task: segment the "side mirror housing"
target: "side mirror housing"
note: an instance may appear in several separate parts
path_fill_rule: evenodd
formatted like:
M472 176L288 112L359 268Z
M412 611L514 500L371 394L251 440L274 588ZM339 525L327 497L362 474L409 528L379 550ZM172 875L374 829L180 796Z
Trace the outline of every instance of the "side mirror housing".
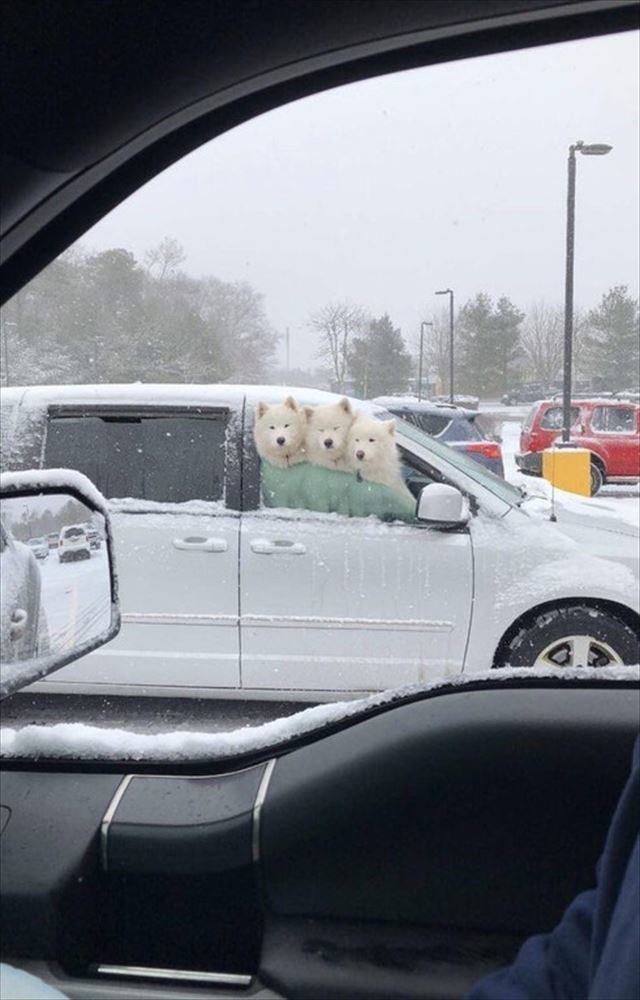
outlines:
M461 492L454 487L446 484L431 483L421 490L418 503L417 520L444 528L451 528L464 526L469 521L469 504Z
M87 478L76 471L58 470L5 473L0 476L0 699L5 697L102 646L119 632L120 620L111 528L106 501Z

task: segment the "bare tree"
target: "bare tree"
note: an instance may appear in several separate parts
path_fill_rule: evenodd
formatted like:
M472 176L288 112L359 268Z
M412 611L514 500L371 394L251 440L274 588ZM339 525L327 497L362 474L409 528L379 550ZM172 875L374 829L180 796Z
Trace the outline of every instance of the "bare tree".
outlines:
M144 260L147 269L152 272L156 266L159 270L157 275L160 280L175 272L186 259L186 255L182 246L174 237L164 237L162 241L155 247L148 250L145 255Z
M537 381L549 383L558 378L562 370L563 356L563 312L559 307L549 306L542 300L538 300L529 308L521 333L521 346L524 353L526 366L531 376Z
M435 377L436 389L438 393L444 393L449 381L450 320L448 309L442 309L439 313L433 316L433 325L426 328L424 332L423 351L423 370L424 376ZM415 360L414 365L415 373L419 372L419 359L420 335L417 330L410 342L411 352ZM422 315L428 316L430 311L426 308L422 310Z
M318 358L329 365L336 384L337 391L343 393L347 376L350 345L353 337L363 330L365 322L364 312L361 307L348 302L329 303L309 318L309 326L319 337Z

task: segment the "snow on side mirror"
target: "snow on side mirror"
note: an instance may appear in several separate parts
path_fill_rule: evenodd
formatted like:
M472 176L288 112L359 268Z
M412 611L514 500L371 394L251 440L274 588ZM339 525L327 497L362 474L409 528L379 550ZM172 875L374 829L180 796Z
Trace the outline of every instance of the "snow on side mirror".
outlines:
M120 620L110 522L105 500L85 476L70 469L11 473L0 475L0 699L102 646L119 632Z
M446 484L432 483L422 488L420 493L417 514L417 520L448 528L465 525L469 518L469 508L468 503L462 493L454 487Z

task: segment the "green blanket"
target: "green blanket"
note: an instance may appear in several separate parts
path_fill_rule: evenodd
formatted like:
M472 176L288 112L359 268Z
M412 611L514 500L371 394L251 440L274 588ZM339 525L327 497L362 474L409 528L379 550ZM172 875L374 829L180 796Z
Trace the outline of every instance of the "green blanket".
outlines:
M398 519L410 522L415 520L416 502L386 486L358 479L355 474L325 468L304 462L285 468L275 467L262 460L262 493L266 507L305 509L325 513L335 513L350 517L366 517L372 514L385 521Z

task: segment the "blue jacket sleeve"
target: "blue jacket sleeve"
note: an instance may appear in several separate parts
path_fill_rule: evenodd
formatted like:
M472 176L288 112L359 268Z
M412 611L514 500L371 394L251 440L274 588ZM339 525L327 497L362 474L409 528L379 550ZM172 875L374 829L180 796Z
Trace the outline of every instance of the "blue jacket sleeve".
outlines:
M589 969L596 890L590 890L576 897L553 932L545 935L534 936L526 941L512 965L481 980L469 994L468 1000L558 1000L588 996Z

